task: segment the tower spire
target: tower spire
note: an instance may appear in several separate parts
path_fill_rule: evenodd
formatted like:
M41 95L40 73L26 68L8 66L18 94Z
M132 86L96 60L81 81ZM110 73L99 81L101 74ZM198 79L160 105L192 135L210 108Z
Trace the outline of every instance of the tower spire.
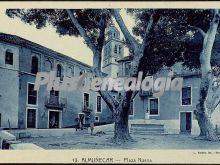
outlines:
M115 27L114 23L111 23L107 33L107 39L104 46L103 57L103 66L102 64L103 72L107 74L108 74L109 77L117 77L118 73L118 62L116 62L124 56L124 47L125 45L123 41L121 40L120 39L120 34L119 30Z

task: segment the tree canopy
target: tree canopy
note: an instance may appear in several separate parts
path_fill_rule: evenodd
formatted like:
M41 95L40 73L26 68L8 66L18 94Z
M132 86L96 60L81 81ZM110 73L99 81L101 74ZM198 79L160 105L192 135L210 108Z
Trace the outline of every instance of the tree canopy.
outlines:
M159 20L153 29L150 37L148 47L146 45L141 67L144 71L148 71L150 75L153 74L157 71L165 66L169 67L178 62L183 62L183 65L191 69L200 67L199 55L202 49L203 38L203 34L208 30L209 25L212 18L212 10L203 10L181 9L148 9L150 10L142 9L128 9L127 11L130 15L134 17L135 21L135 25L133 28L133 35L143 38L145 22L149 19L150 14L153 12L155 16Z
M17 17L21 19L22 21L31 25L35 25L37 29L40 29L46 27L47 25L51 25L55 28L57 33L62 36L65 35L73 36L77 37L81 35L80 34L76 27L72 24L71 20L66 10L58 9L8 9L7 8L6 13L9 17L13 18ZM80 24L86 32L86 33L91 39L96 46L98 46L98 39L101 26L99 23L102 16L105 15L107 19L106 24L107 22L107 27L111 22L111 18L109 13L108 10L90 9L75 9L71 11L73 11L74 15L77 19Z

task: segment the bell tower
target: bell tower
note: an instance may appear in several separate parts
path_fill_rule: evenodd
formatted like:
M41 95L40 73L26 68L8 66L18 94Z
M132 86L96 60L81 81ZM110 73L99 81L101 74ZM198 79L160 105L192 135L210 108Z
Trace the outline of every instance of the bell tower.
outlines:
M113 77L113 78L117 77L119 68L117 60L121 59L124 55L124 49L125 43L121 40L120 39L120 33L118 29L113 24L108 28L107 35L107 39L106 39L103 51L103 63L102 68L104 73L108 74L108 77Z

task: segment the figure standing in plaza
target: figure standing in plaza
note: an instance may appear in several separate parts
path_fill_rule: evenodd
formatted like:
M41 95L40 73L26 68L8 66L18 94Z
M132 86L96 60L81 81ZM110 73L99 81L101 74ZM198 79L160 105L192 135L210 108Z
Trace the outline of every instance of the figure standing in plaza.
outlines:
M91 113L90 119L90 123L91 135L93 135L94 127L95 118L93 113Z

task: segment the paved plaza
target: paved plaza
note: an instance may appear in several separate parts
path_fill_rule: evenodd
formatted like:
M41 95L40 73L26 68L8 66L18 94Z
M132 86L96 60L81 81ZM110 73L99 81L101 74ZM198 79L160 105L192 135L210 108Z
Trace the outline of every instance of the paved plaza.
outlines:
M111 140L113 136L113 132L109 132L105 133L99 133L95 135L91 135L88 133L77 133L73 135L69 135L58 137L45 137L29 138L19 139L25 143L33 143L45 149L220 149L220 142L215 142L200 140L195 140L193 135L175 134L153 135L145 135L131 134L135 142L132 142L120 145L112 143Z

